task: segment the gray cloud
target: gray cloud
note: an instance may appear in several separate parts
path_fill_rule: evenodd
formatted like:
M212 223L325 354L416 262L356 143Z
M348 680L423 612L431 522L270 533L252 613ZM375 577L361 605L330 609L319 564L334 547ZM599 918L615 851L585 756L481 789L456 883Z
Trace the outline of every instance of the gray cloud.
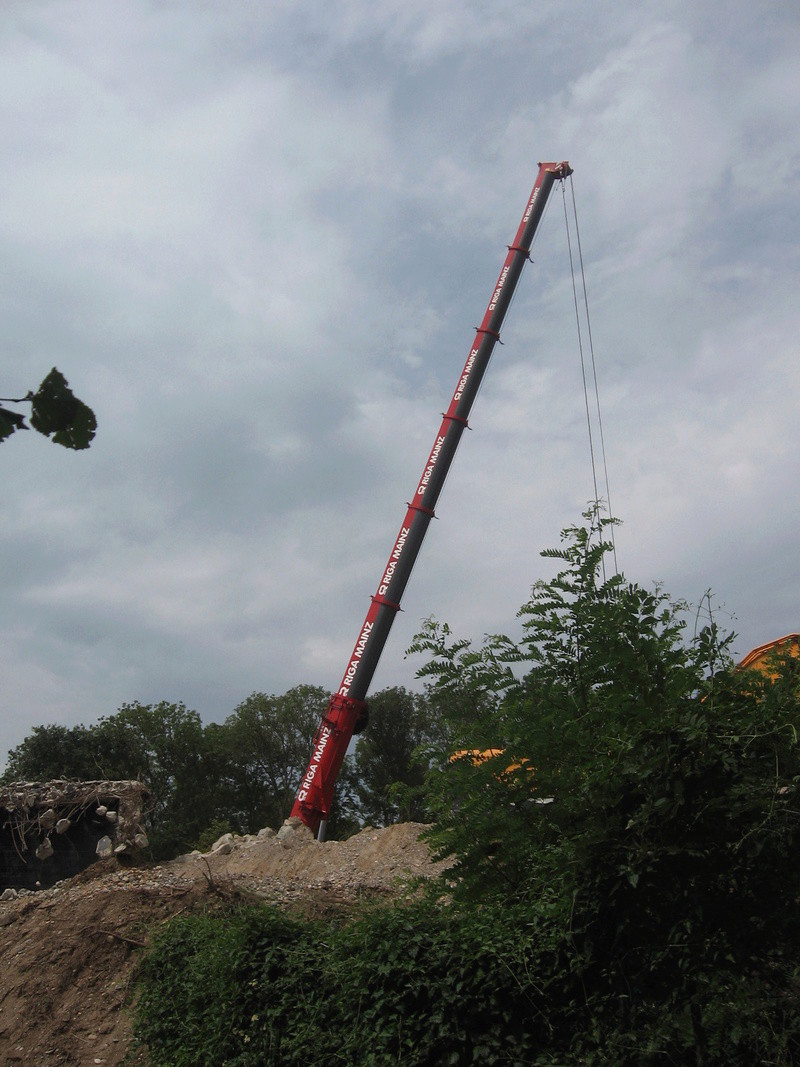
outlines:
M0 282L4 396L33 387L55 362L98 414L100 431L89 453L68 456L32 433L1 446L4 475L0 754L38 723L89 721L129 700L183 700L207 718L221 718L254 689L281 690L302 680L336 686L421 466L535 176L537 159L569 157L574 167L614 506L625 521L617 545L628 574L696 601L710 585L736 618L741 650L798 627L794 487L800 475L795 443L800 382L796 371L800 102L795 73L799 29L793 16L774 10L769 26L749 4L731 4L723 25L713 5L599 3L571 15L510 3L336 3L301 12L294 4L167 6L132 0L125 4L11 3L0 43ZM550 566L537 557L593 494L560 193L556 192L463 444L374 685L411 684L415 667L402 654L422 617L435 613L466 634L509 629L531 582Z

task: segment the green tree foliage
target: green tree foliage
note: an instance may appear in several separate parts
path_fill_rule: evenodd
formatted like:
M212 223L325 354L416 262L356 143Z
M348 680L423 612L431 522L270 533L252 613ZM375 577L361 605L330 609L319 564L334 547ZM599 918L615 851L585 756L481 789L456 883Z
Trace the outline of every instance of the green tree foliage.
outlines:
M565 530L561 547L546 554L561 566L555 580L537 583L522 611L523 639L495 636L477 648L431 621L415 644L429 658L423 672L442 701L452 697L451 726L461 758L442 756L428 776L429 802L439 813L430 839L457 863L449 875L450 904L441 906L442 887L412 906L378 910L351 924L300 924L272 914L246 913L227 919L184 920L166 933L146 967L139 1029L150 1045L154 1063L299 1064L321 1058L356 1064L486 1064L741 1067L800 1063L800 803L800 661L787 654L774 657L773 676L735 670L715 624L688 638L684 609L665 594L602 573L608 523L593 509L583 525ZM492 758L474 759L470 751L496 750Z
M509 923L497 924L495 915L469 916L455 910L418 903L407 907L371 909L353 922L297 921L272 908L247 909L226 915L185 917L170 924L157 940L142 969L137 1034L147 1045L152 1067L302 1067L330 1062L368 1067L401 1064L413 1067L472 1064L533 1064L548 1022L541 1009L542 991L525 977L530 938L509 935Z
M27 781L44 781L62 779L92 780L101 776L98 762L99 750L92 730L80 725L71 728L56 724L35 726L31 733L15 748L8 753L6 767L0 778L0 782Z
M193 846L200 833L217 814L218 769L208 745L199 715L181 703L175 704L163 701L154 705L126 704L113 716L99 720L95 733L102 750L104 777L131 777L147 783L153 795L149 814L151 843L156 858L172 856Z
M226 775L230 807L237 822L244 827L255 829L265 826L278 827L289 816L312 745L313 739L328 703L329 695L322 687L300 685L281 695L254 692L227 719L219 734L226 756Z
M447 728L436 702L424 695L398 687L387 689L375 694L369 701L369 726L359 737L355 753L355 774L360 816L374 826L384 826L398 822L423 820L426 815L423 787L428 767L427 750L432 746L440 748L447 745Z
M503 750L484 764L461 758L433 777L440 817L432 840L458 860L451 876L457 897L524 904L552 949L561 999L571 1017L573 1062L755 1063L769 1046L775 1062L789 1063L786 1041L798 1052L800 1025L794 987L800 950L800 872L795 859L800 821L796 790L800 779L800 679L797 659L777 657L777 680L734 670L714 623L685 643L685 611L663 594L602 574L606 521L592 510L585 526L566 529L561 548L545 554L563 564L555 580L537 583L521 613L526 631L521 642L495 636L479 649L453 639L446 629L431 622L416 644L431 656L425 672L441 691L465 685L496 702L492 718L463 725L462 746Z
M30 404L30 421L31 427L46 436L52 438L53 442L74 450L88 449L95 435L97 424L93 411L72 393L64 377L54 366L35 392L30 390L23 398L3 398L1 403L9 403L17 405ZM0 443L16 431L28 429L24 414L0 406Z
M9 755L3 782L20 780L41 781L63 778L83 780L141 780L147 784L152 794L148 829L154 855L158 858L174 855L191 847L201 832L217 814L219 777L214 751L208 743L199 716L181 704L162 702L156 705L126 704L114 715L104 718L92 726L79 725L71 728L55 725L37 727Z

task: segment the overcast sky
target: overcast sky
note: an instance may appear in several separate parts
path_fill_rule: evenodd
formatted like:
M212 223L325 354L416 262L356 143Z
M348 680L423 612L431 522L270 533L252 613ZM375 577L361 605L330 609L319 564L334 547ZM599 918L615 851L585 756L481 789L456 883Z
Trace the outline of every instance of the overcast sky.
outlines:
M278 693L302 681L336 688L531 190L540 159L572 163L614 511L624 522L617 536L619 562L627 576L696 603L712 589L739 652L800 627L799 511L800 17L795 4L756 2L525 3L518 0L352 0L302 3L5 0L0 15L0 395L21 396L56 365L99 418L98 435L89 452L70 453L32 432L1 444L0 761L36 724L92 722L127 702L181 701L219 722L255 689ZM464 635L517 631L516 613L534 581L553 572L537 554L580 516L593 492L561 188L557 185L492 362L373 685L412 684L419 663L403 654L423 618L433 614Z

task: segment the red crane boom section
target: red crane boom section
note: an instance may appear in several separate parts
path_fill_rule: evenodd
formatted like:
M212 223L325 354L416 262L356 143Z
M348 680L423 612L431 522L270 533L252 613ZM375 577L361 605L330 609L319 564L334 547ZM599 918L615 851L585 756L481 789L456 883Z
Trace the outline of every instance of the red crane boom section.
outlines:
M539 163L539 172L514 240L511 245L476 336L404 518L337 692L333 694L316 736L309 765L303 777L292 813L315 832L325 825L332 806L335 782L352 736L366 720L365 698L419 550L469 415L518 280L527 259L553 183L572 173L568 163Z

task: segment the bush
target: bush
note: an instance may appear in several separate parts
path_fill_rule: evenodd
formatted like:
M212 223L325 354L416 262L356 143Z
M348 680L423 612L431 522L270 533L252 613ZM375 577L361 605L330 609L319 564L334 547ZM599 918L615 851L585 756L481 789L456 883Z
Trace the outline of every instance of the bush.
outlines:
M684 606L602 570L607 522L593 509L585 526L566 529L561 548L545 553L563 565L555 580L537 583L522 613L526 629L520 642L496 635L478 649L432 621L416 641L435 699L448 703L456 748L496 751L487 761L441 758L427 780L428 802L438 816L430 838L441 854L454 856L446 905L441 884L416 904L374 910L348 924L299 923L268 909L177 921L161 937L144 965L139 1030L157 1065L382 1064L684 1065L743 1067L800 1063L800 804L800 660L776 654L771 676L735 670L728 643L712 622L687 642Z
M273 909L250 909L223 916L186 917L173 921L151 950L142 971L143 988L139 1004L138 1037L147 1042L154 1067L227 1064L231 1067L315 1064L325 1061L380 1066L394 1062L412 1065L517 1063L530 1062L547 1029L541 989L531 976L535 947L531 924L518 926L511 916L470 914L420 902L410 906L379 909L356 921L338 925L292 920Z

